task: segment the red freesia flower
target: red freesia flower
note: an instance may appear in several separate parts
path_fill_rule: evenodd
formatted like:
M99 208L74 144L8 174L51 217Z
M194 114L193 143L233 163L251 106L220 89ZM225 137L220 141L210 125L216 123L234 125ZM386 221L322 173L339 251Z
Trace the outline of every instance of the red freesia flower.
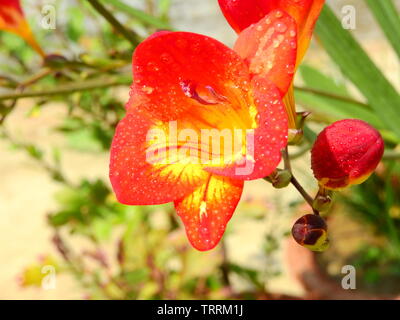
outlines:
M174 202L178 214L184 223L187 235L192 245L199 250L210 250L217 245L241 197L244 181L265 177L277 167L281 158L280 150L286 146L288 130L287 117L282 99L291 82L296 55L296 47L290 44L297 39L295 21L282 11L273 11L255 26L243 33L248 46L241 51L242 58L234 51L214 39L197 34L181 32L164 32L155 34L139 45L133 55L133 81L130 99L126 105L127 115L118 125L111 148L110 179L118 200L122 203L130 205L147 205ZM257 35L263 30L270 30L261 37ZM283 23L287 28L279 28ZM259 56L268 57L260 60ZM293 64L287 69L286 64Z
M379 163L384 153L384 142L379 132L367 123L363 121L355 119L347 119L338 121L327 127L320 133L316 140L312 150L312 167L314 174L320 185L328 189L339 190L351 185L360 184L366 180L373 172Z
M324 4L325 0L218 0L223 13L229 23L236 32L240 33L253 24L257 23L264 17L273 10L279 9L288 13L295 19L297 25L298 39L298 47L296 63L296 69L301 62L309 46L315 24ZM293 87L291 86L284 101L287 109L290 128L295 128L295 122L296 114Z
M24 16L19 0L1 0L0 9L0 30L2 30L16 34L23 38L28 44L42 56L45 56L45 54L35 39L29 26Z

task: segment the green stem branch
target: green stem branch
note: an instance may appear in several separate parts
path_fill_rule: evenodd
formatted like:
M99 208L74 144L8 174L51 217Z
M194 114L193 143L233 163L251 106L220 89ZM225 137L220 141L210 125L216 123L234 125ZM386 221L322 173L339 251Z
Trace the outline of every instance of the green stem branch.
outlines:
M80 82L76 82L57 87L45 90L36 90L21 92L14 92L10 93L0 94L0 101L13 99L28 98L48 96L67 94L74 93L72 92L91 90L101 88L123 85L129 85L132 81L130 77L122 77L118 78L98 79L92 80L88 80Z
M310 205L313 210L314 214L319 215L319 212L313 208L313 201L312 197L308 194L296 178L292 175L291 183L299 192L302 196L307 202Z

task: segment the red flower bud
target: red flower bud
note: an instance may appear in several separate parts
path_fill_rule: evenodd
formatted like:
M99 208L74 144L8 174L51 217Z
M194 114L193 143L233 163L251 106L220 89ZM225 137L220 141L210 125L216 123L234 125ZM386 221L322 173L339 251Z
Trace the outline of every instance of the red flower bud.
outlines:
M384 142L379 132L364 121L353 119L345 119L334 123L323 130L319 135L316 140L312 150L312 169L316 178L320 185L328 189L335 190L342 189L348 186L362 183L370 176L377 166L381 159L384 151Z

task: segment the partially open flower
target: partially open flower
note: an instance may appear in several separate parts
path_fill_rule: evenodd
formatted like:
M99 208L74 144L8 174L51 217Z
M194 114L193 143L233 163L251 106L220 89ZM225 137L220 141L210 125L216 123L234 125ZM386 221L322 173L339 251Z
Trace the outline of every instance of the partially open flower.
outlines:
M2 0L0 6L0 30L2 30L16 34L22 38L35 50L42 56L45 56L45 54L35 39L29 26L24 16L19 0Z
M327 233L327 226L323 218L317 215L313 214L307 214L298 219L295 223L292 229L292 235L296 242L301 245L313 251L321 252L327 249L329 244Z
M243 49L247 44L242 33L249 33L248 29L261 28L259 21L272 11L277 10L285 12L291 16L296 22L296 29L290 32L298 37L290 44L297 47L297 54L295 67L290 70L294 73L301 62L309 46L316 22L324 5L325 0L218 0L222 11L229 24L239 34L241 34L241 38L235 46L235 50L242 56ZM289 140L293 143L299 139L297 135L302 133L296 131L296 114L293 85L291 85L285 97L284 102L287 110L289 123ZM270 32L270 28L259 29L257 37L261 39ZM283 23L275 27L282 30L287 28ZM259 60L264 59L260 55ZM254 32L250 33L254 36Z
M312 168L315 176L321 186L327 189L335 190L342 189L348 186L362 183L370 176L377 166L381 159L384 151L384 142L379 132L367 123L356 119L346 119L334 123L323 130L319 135L316 140L312 150Z

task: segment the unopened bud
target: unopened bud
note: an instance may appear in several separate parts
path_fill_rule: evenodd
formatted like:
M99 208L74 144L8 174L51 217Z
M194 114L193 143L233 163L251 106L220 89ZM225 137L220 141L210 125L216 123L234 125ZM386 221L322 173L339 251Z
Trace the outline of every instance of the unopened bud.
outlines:
M384 142L379 132L364 121L352 119L346 119L334 123L323 130L318 136L312 149L312 168L315 176L321 186L327 189L336 190L342 189L348 186L362 183L370 176L377 166L381 159L384 151Z
M313 251L321 252L327 249L329 245L326 222L319 215L311 214L307 214L298 219L295 223L292 229L292 235L296 242L301 245Z
M275 188L279 189L287 187L289 185L292 178L292 174L287 170L277 169L270 177L272 184Z

